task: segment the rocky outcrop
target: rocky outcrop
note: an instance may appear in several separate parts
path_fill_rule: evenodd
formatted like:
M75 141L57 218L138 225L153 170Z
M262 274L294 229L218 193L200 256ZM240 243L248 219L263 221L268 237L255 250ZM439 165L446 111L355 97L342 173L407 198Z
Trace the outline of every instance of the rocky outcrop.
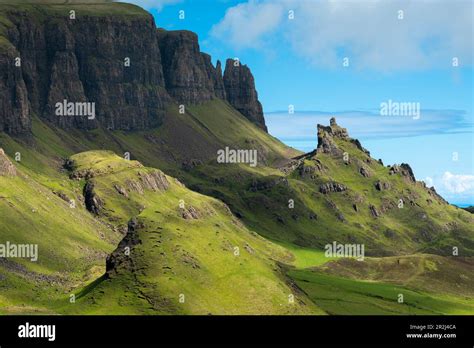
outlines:
M153 192L163 191L167 190L170 185L165 175L161 171L157 170L154 170L150 172L138 172L137 179L128 179L125 183L128 190L136 192L140 194L144 194L145 190L155 191ZM116 189L120 194L124 195L128 192L122 187L120 191Z
M321 193L326 194L334 192L342 192L347 190L347 188L345 185L338 183L334 182L330 182L325 184L320 185L319 190Z
M32 112L37 115L62 128L92 129L101 126L108 129L133 130L145 129L159 125L163 116L166 102L170 99L165 89L160 53L156 35L155 24L151 16L79 16L75 19L58 15L45 16L38 20L38 14L33 10L21 12L11 9L7 15L13 26L8 29L8 38L15 50L15 55L21 58L21 67L14 67L11 54L6 61L0 61L0 71L6 78L10 102L1 110L0 121L13 111L17 123L8 122L8 126L3 126L4 130L13 134L28 131ZM77 113L72 116L56 115L56 104L65 101L74 103L87 102L95 106L95 118Z
M28 92L21 73L21 68L15 66L15 58L19 56L18 52L11 48L5 50L0 45L0 130L12 134L21 134L28 133L31 127L31 119L29 115L30 110L28 99Z
M369 210L371 214L374 218L376 218L381 216L381 214L374 205L369 205Z
M371 171L368 167L361 165L359 169L359 172L362 176L367 178L372 176L372 172Z
M343 152L339 149L333 139L334 138L349 139L348 136L347 129L342 127L338 126L334 117L330 119L330 126L324 126L320 124L317 125L318 134L318 139L317 152L330 154L334 156L342 156Z
M94 189L95 185L93 181L88 181L84 187L83 192L84 200L86 207L87 210L92 213L96 215L99 215L104 205L103 201L101 199L96 193Z
M180 207L179 210L180 215L183 219L188 220L195 219L199 219L201 215L199 211L197 209L190 205L189 205L185 207Z
M143 227L143 224L139 222L136 218L132 218L128 223L127 232L125 236L121 241L116 249L107 257L106 262L106 278L112 278L124 270L126 272L133 271L134 266L133 264L133 260L131 256L131 250L137 245L142 243L138 235L138 230Z
M262 106L258 99L258 95L255 86L254 78L248 67L232 59L227 59L224 75L224 83L227 100L230 104L252 122L261 128L267 131L263 114Z
M0 176L16 176L17 174L16 168L13 164L5 154L4 150L0 147Z
M390 175L398 174L403 175L401 176L405 178L410 182L415 183L416 181L414 174L411 168L408 164L404 163L403 163L399 165L394 165L390 167L389 172Z
M348 133L346 128L343 128L338 125L335 117L332 117L330 120L330 129L329 131L332 136L338 137L343 139L347 139L348 137Z
M428 194L434 198L439 202L443 204L449 204L445 199L438 194L434 187L433 187L426 189L428 190Z
M346 128L341 127L337 124L336 120L333 116L330 120L330 127L318 124L317 126L318 134L318 141L317 152L327 153L336 156L342 156L343 152L338 148L333 139L336 138L343 139L348 141L354 145L360 150L364 152L368 156L369 156L368 160L370 161L370 152L364 148L362 146L359 140L350 138ZM345 161L346 164L350 164L351 160L349 159ZM360 174L364 175L363 173Z
M391 187L390 183L383 181L378 180L375 184L375 188L379 191L391 190L390 189Z
M403 163L399 166L402 170L402 175L406 176L412 183L416 182L416 180L412 169L409 164Z
M227 99L223 78L223 74L220 60L217 60L216 66L215 70L209 69L211 70L207 73L213 78L214 84L214 90L216 97L223 99Z
M350 139L351 143L353 143L358 149L362 151L369 156L370 156L370 152L362 146L359 140L357 139Z
M215 69L211 62L211 56L200 52L197 35L192 32L184 30L174 31L168 31L160 29L158 32L158 40L160 48L164 76L166 88L169 94L180 103L187 104L195 104L213 99L214 97L224 99L224 92L222 75L219 64Z
M200 51L197 35L189 31L168 31L156 28L153 17L145 12L140 14L118 15L103 11L97 15L79 15L73 20L66 13L56 12L45 15L46 8L30 7L26 10L19 10L10 6L0 8L11 23L0 41L0 130L14 135L30 133L33 114L54 125L63 128L94 129L99 127L110 130L142 130L160 126L169 103L198 104L216 98L226 100L252 122L266 130L261 104L258 100L253 77L247 66L234 67L230 65L223 76L220 61L214 68L210 56ZM58 103L74 103L78 108L68 115L58 115ZM86 106L94 109L94 115L79 112ZM123 4L109 4L116 8Z

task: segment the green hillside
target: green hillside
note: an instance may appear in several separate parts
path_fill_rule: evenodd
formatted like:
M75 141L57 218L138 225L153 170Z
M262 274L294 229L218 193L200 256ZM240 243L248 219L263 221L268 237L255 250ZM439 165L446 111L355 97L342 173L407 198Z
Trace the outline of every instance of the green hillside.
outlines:
M61 180L50 178L41 183L37 182L28 171L19 171L16 176L0 176L0 240L2 244L8 242L15 244L38 244L38 259L35 263L27 259L0 259L1 273L0 313L11 313L52 312L51 300L60 296L65 296L73 289L95 279L103 274L104 258L110 253L121 238L120 233L97 221L81 204L82 194L81 182L72 182L65 177Z
M305 270L291 271L290 274L310 298L329 314L339 315L343 314L364 315L423 315L472 314L474 310L474 304L471 297L466 298L415 290L405 287L379 282L370 282L344 278Z
M365 244L367 256L403 255L410 260L421 259L417 252L449 255L453 245L459 246L460 257L472 255L472 215L445 203L421 183L413 182L404 170L396 172L374 160L349 138L329 137L336 149L335 153L315 152L302 156L259 129L222 101L217 100L191 108L182 116L171 106L160 129L136 132L60 130L34 118L32 139L14 138L0 133L0 145L11 159L19 151L22 160L14 163L20 174L16 177L0 177L2 185L1 214L12 218L0 222L1 240L12 238L17 230L23 233L15 236L19 242L28 240L32 229L39 231L37 240L42 257L37 264L19 261L27 271L5 267L7 281L2 296L2 313L48 312L76 314L242 314L246 313L291 314L346 314L355 313L400 314L471 313L472 294L451 290L471 286L470 264L460 268L447 257L435 256L437 273L430 275L431 267L413 266L406 275L382 268L395 257L366 258L366 262L343 260L331 261L324 254L324 244L333 242ZM216 151L226 146L258 150L259 166L253 167L243 164L216 164ZM322 193L320 188L329 182L342 183L345 191ZM411 294L404 306L392 301L398 290ZM46 278L48 283L37 282L40 277L61 272L61 280ZM123 248L134 239L129 255L124 260ZM106 271L106 258L121 261ZM164 176L169 185L165 188L154 182ZM339 153L347 152L351 161L347 165ZM77 208L72 210L67 202L76 199ZM361 165L370 173L367 177L360 174ZM376 188L378 182L388 182L381 191ZM125 234L130 223L134 225L133 234ZM68 302L71 293L77 295L76 303ZM374 216L370 206L375 206L380 216ZM13 187L24 191L20 199ZM396 207L399 199L404 201L403 209ZM130 161L121 158L126 152L131 155ZM294 208L289 208L289 199L294 199ZM289 295L295 295L294 303L289 302ZM362 273L360 264L370 268Z
M286 314L323 313L302 294L293 289L276 263L292 257L287 251L248 231L221 202L190 191L176 180L155 169L143 167L140 163L123 159L110 152L93 151L72 156L69 165L72 170L61 184L72 189L79 186L92 187L90 194L84 192L84 203L75 209L44 187L29 179L20 171L17 177L1 177L2 190L1 213L10 218L1 220L2 238L18 243L34 243L39 245L39 260L37 264L27 262L13 266L3 283L7 290L2 292L2 313L35 312L115 314L243 314ZM140 227L136 231L139 244L133 246L130 257L113 270L113 276L103 277L106 256L118 242L118 231L126 231L127 222L133 218ZM77 302L70 303L70 294L77 294ZM294 303L287 300L290 295L297 297ZM184 304L179 302L181 293L185 295ZM120 247L116 251L119 258L123 257ZM96 213L91 215L84 207ZM83 289L84 285L93 282L90 286Z

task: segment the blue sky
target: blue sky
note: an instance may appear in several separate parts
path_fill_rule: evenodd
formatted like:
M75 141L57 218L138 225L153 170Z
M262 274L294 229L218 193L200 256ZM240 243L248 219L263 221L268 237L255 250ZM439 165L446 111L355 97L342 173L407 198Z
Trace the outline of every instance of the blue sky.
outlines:
M255 77L259 97L263 105L270 133L292 146L305 151L312 150L316 145L316 123L328 124L330 116L336 116L339 124L347 128L351 136L359 139L374 157L383 159L385 164L405 162L411 164L417 178L431 184L451 203L474 204L473 111L473 2L468 0L437 1L433 0L421 1L365 1L243 0L132 0L137 4L147 9L154 15L157 26L170 30L187 29L198 33L201 50L212 55L214 61L237 57L250 67ZM381 104L390 100L403 103L416 102L420 108L420 118L404 116L380 116ZM294 105L295 113L288 114L288 105ZM184 11L184 19L179 18L180 11Z

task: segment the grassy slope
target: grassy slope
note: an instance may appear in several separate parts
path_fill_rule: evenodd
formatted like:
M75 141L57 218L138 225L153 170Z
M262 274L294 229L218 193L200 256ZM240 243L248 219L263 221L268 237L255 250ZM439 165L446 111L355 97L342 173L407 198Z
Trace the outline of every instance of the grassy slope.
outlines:
M2 287L0 298L0 313L20 313L51 311L50 301L59 296L67 296L72 289L96 278L104 272L104 259L114 248L121 236L95 220L85 209L81 203L81 187L66 180L55 180L55 186L68 193L70 198L76 200L76 208L71 208L69 203L53 194L52 190L36 182L27 171L23 171L18 177L0 177L0 227L2 243L9 242L19 244L38 244L38 262L22 259L8 260L1 269Z
M364 263L350 259L339 259L317 268L318 271L347 278L390 283L412 288L427 292L470 298L474 298L474 278L472 275L472 270L474 266L474 259L471 257L445 257L427 254L410 255L394 257L374 258L367 258Z
M321 155L318 159L324 163L330 176L324 177L324 173L317 179L322 182L329 179L345 183L351 190L347 193L336 193L323 197L317 192L318 182L297 175L296 171L286 177L288 184L282 183L262 191L252 192L249 187L253 181L280 181L285 178L283 173L269 166L261 166L256 169L243 165L214 165L216 150L225 146L236 147L259 148L263 159L268 165L282 163L285 157L297 154L274 139L264 134L221 101L214 101L201 106L191 108L187 114L180 116L172 106L161 128L143 132L107 132L100 129L88 132L53 130L36 118L33 125L35 140L34 146L0 134L0 143L12 156L15 151L22 151L22 162L18 164L44 185L52 189L57 188L62 179L58 170L63 158L77 152L99 147L111 149L117 153L131 152L132 158L139 159L148 165L156 166L186 182L190 188L221 199L235 211L241 213L246 224L251 229L285 246L292 251L294 259L284 261L299 268L319 265L326 261L320 248L325 242L336 240L342 242L354 239L366 242L366 252L371 246L378 250L412 252L418 249L411 238L418 227L413 227L411 232L403 226L403 216L385 216L375 220L365 208L358 214L353 213L350 199L361 192L376 205L380 202L379 192L372 189L375 179L390 179L395 188L406 189L407 185L399 175L388 177L386 168L377 164L370 166L376 176L369 178L355 178L356 168L337 164L337 160ZM437 208L429 207L434 214L429 214L441 224L453 221L464 227L469 215L465 212L447 205ZM336 203L349 223L341 223L334 219L334 211L328 208L327 198ZM396 231L396 239L392 240L384 235L383 230L376 233L371 229L386 225ZM190 170L183 170L180 164L195 158L199 159L204 163ZM362 156L352 144L338 144L355 157ZM423 188L416 186L409 187L420 195L420 202L427 197ZM295 199L295 210L288 209L288 198ZM229 137L227 141L223 139L222 129L229 129ZM306 218L312 211L319 216L316 221ZM284 224L275 220L275 213L283 217ZM308 158L304 165L314 165L313 160ZM468 240L472 229L467 228L465 234ZM299 215L295 221L291 216L295 212ZM368 202L360 207L367 208ZM61 187L68 192L72 189ZM251 137L244 134L253 133ZM406 220L413 219L414 214ZM298 247L292 243L303 245Z
M330 314L380 315L409 314L472 314L474 310L474 304L471 298L464 298L441 294L435 294L424 291L415 291L409 288L380 282L370 282L343 278L306 270L297 270L289 272L297 283L314 302ZM399 294L403 294L403 303L398 302Z
M352 259L341 258L311 268L292 270L288 273L312 300L320 307L330 314L384 315L401 314L458 314L465 315L474 313L474 280L472 276L473 258L447 257L425 254L403 256L376 258L366 258L363 262ZM399 293L403 295L403 303L398 302Z
M75 306L68 305L61 309L68 313L172 314L183 313L192 314L243 314L247 313L260 314L322 313L302 295L301 300L307 303L288 304L288 295L293 292L286 284L273 259L282 260L288 257L285 250L266 241L260 237L247 231L231 214L221 202L190 191L169 176L168 180L171 184L167 190L160 192L146 191L143 195L130 190L127 200L114 189L113 185L127 186L129 182L138 178L138 174L152 170L147 168L139 168L127 161L105 152L86 152L72 157L77 164L77 170L83 170L85 166L92 166L96 194L105 202L103 219L116 225L122 225L135 215L144 226L137 232L142 243L132 249L133 269L121 269L117 276L94 285L93 289L86 289ZM180 216L179 200L197 210L201 216L197 219L187 220ZM178 300L181 293L186 295L185 303L181 304ZM241 249L238 256L234 255L235 247Z
M315 158L306 160L304 166L313 168L318 160L325 168L324 172L316 173L315 178L303 177L297 169L288 176L277 170L264 168L255 173L248 167L232 165L207 165L196 167L184 180L191 188L222 199L236 212L240 213L248 226L268 238L283 242L321 249L327 243L334 241L364 243L368 255L385 255L423 251L452 255L452 247L457 246L463 256L474 254L474 233L472 216L462 210L435 200L421 184L408 183L400 174L389 175L389 169L372 160L371 164L366 164L372 172L371 178L364 178L359 174L355 159L366 160L367 156L348 142L340 142L339 147L350 154L353 161L351 165L344 165L342 159L331 157L325 154L318 154ZM349 188L346 192L323 194L319 192L319 185L334 181L342 183ZM378 180L390 183L392 189L382 192L376 190L375 184ZM383 214L375 219L369 209L370 204ZM397 209L399 198L405 201L403 209ZM254 181L262 185L257 190L251 189ZM289 199L294 200L294 209L289 208ZM338 215L344 217L344 221L338 220ZM356 202L359 210L353 210ZM317 219L311 219L311 215L317 215ZM411 206L410 199L416 204Z

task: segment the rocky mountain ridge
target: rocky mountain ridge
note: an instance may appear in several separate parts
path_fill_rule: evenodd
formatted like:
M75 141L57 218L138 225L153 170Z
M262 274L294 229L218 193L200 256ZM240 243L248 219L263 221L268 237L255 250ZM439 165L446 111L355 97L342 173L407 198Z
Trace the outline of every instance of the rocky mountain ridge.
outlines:
M258 99L253 76L248 67L230 59L226 64L226 70L223 75L220 61L214 68L210 56L200 51L197 35L189 31L167 31L156 27L153 17L144 11L140 14L118 16L105 13L98 16L78 12L73 20L66 7L59 6L55 11L48 12L44 7L31 5L19 8L0 5L1 16L5 18L0 27L0 131L15 135L30 133L33 115L62 128L94 129L100 127L111 130L142 130L157 127L161 124L166 108L172 104L199 104L216 98L226 100L252 122L266 130L261 104ZM56 104L65 101L76 103L94 103L95 115L75 115L71 117L57 114ZM126 5L115 3L107 5L115 8Z

